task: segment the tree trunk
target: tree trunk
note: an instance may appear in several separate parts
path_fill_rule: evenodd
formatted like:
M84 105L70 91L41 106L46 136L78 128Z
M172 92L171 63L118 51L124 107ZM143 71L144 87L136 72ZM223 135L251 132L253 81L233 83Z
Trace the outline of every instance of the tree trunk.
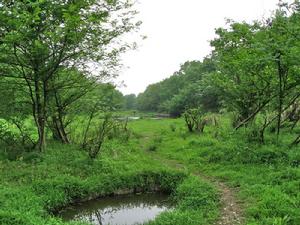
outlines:
M70 142L67 134L65 130L65 127L62 120L59 116L52 116L49 126L52 132L53 136L54 139L61 142L65 144L69 144Z
M36 125L38 130L38 139L36 147L40 152L44 151L44 150L46 146L46 142L45 125L45 118L40 114L36 115L37 119L34 121L36 121Z
M266 128L270 125L268 124L271 124L272 120L268 121L267 115L264 119L264 123L262 128L259 130L259 135L260 141L263 145L265 142L265 132Z
M38 77L36 74L34 83L35 91L35 96L34 103L35 109L33 113L34 114L35 122L37 127L38 135L38 139L36 147L38 150L42 152L45 149L46 145L45 123L46 117L46 113L45 96L46 98L44 89L43 91L44 97L42 100L41 94L42 96L40 84ZM44 86L43 89L45 88ZM43 101L44 99L44 103Z
M279 138L281 125L283 109L284 95L284 81L285 71L282 64L281 63L281 53L279 52L276 58L277 61L278 77L279 82L278 87L278 108L277 125L277 139Z
M88 121L87 126L84 132L83 139L82 147L85 148L87 144L87 138L88 132L90 128L91 122L92 121L94 116L95 110L93 110L90 115Z
M52 132L53 136L54 139L61 142L61 143L68 144L70 143L67 133L65 130L66 127L64 121L63 117L65 112L64 107L61 102L58 95L57 90L54 90L55 105L53 108L52 116L51 117L51 121L49 122L50 128Z
M63 120L61 116L59 116L59 122L60 126L58 127L61 129L59 129L62 136L63 143L68 144L70 143L67 133L65 129L65 124L64 126Z

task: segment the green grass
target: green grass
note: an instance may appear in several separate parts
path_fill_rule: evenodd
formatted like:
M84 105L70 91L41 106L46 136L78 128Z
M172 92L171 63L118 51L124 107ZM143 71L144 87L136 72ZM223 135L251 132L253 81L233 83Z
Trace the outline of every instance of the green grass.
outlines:
M246 224L253 224L280 225L284 224L295 225L300 225L300 147L287 147L290 142L295 136L296 131L292 133L285 131L278 144L269 132L266 139L268 144L262 145L248 141L248 130L244 129L234 133L229 126L228 120L224 119L218 128L210 127L206 128L204 134L191 134L186 132L183 121L179 119L175 120L169 119L170 120L156 121L145 120L131 123L131 127L138 132L149 142L160 136L163 140L156 145L156 154L167 159L177 160L184 164L192 171L199 171L218 178L226 182L232 187L236 187L240 190L238 196L244 203L245 210ZM169 128L174 123L177 129L174 132L174 127Z
M148 224L155 225L174 225L191 224L198 225L202 224L205 225L214 223L219 214L218 210L219 206L219 197L214 187L210 184L201 180L194 176L190 176L189 178L185 179L183 183L178 186L174 194L174 198L177 203L177 207L174 211L163 213L154 221Z
M179 219L183 221L190 220L187 224L195 225L202 221L204 225L209 221L217 220L218 213L218 199L216 190L208 184L188 174L171 169L152 159L138 145L140 139L132 138L127 142L120 140L108 140L105 145L100 157L93 161L89 160L86 153L75 146L49 143L46 152L42 154L34 153L25 153L16 161L0 160L0 175L1 179L0 192L0 225L46 225L81 224L77 222L65 222L54 216L57 211L71 203L94 197L94 198L109 195L121 189L126 189L143 191L150 191L159 185L161 190L170 194L174 200L176 210L162 215L154 224L172 224ZM201 202L206 203L205 207L201 206Z
M126 188L149 190L154 185L159 185L174 198L176 205L174 211L161 214L151 225L158 224L182 225L213 224L220 214L219 196L214 186L187 173L197 171L219 179L238 190L238 198L242 201L245 212L246 224L253 225L300 225L300 219L300 147L287 147L299 130L291 132L283 128L283 134L279 142L270 131L266 136L266 144L262 145L249 140L250 133L249 129L243 129L237 132L232 131L229 118L225 117L220 122L219 127L207 127L203 134L188 133L182 119L165 119L161 120L145 119L129 122L131 132L129 140L121 138L108 140L98 158L94 161L89 160L86 152L73 145L62 145L55 143L48 143L47 151L43 154L33 153L25 153L15 161L8 161L3 154L0 163L0 224L6 225L17 224L23 225L40 224L73 224L63 222L51 213L56 211L72 202L82 199L110 194L119 189ZM177 160L188 169L183 173L170 168L167 160ZM75 134L80 135L80 120Z

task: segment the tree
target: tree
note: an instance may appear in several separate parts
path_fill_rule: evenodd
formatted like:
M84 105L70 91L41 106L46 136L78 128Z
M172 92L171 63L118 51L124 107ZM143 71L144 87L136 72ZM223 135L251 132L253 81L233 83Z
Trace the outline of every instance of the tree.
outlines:
M180 116L186 110L201 107L202 111L207 112L217 112L219 109L219 96L214 87L210 85L210 74L205 74L207 75L203 75L202 79L196 82L191 83L185 86L178 94L173 96L170 101L166 102L166 106L165 107L170 114L174 116Z
M177 95L173 96L171 100L167 102L165 107L169 110L168 111L171 115L176 117L181 115L185 110L195 108L200 106L201 104L200 100L201 96L201 90L199 90L199 86L196 82L195 84L191 84L187 86L183 89Z
M255 22L251 24L243 23L230 22L228 29L217 29L218 37L210 43L214 48L213 56L217 59L217 70L213 75L213 80L212 84L218 89L221 94L224 105L229 111L234 111L237 115L237 119L235 122L235 128L237 129L250 123L260 114L264 117L263 122L259 131L261 141L264 142L264 133L267 127L276 122L276 127L277 139L279 136L281 127L286 120L284 115L288 109L299 100L300 96L298 89L300 84L299 73L300 66L299 62L300 44L299 38L300 28L299 21L300 17L299 8L299 2L290 5L284 4L280 4L278 9L271 18L260 22Z
M137 106L137 98L135 94L131 94L129 95L125 95L124 98L124 109L127 110L135 110Z
M289 104L294 103L289 100L295 99L296 94L294 91L299 84L298 72L299 64L297 58L299 47L299 39L296 37L299 32L299 26L296 22L299 18L298 12L294 11L292 15L288 16L284 10L280 9L276 12L274 17L267 21L257 22L253 24L231 22L229 29L217 29L218 38L212 41L212 45L215 49L213 53L218 61L218 71L214 76L215 86L217 86L222 94L225 105L229 110L234 111L238 113L238 118L236 122L237 128L241 127L254 119L257 114L267 107L271 110L271 106L277 110L277 133L279 134L283 109Z
M248 122L248 118L252 119L252 115L256 115L260 110L263 107L270 101L270 97L272 85L272 79L274 71L269 62L265 50L259 46L260 40L265 38L265 34L259 30L261 30L260 25L256 23L252 25L244 23L231 23L229 29L218 29L217 31L218 37L210 43L214 48L214 56L218 62L217 67L217 71L213 75L213 85L218 88L223 100L225 106L230 111L235 111L238 115L235 124L238 125L244 123L244 121Z
M138 109L142 111L150 111L155 112L159 111L161 101L160 94L162 90L161 85L160 83L156 84L153 84L148 86L145 92L138 95L137 99Z
M299 21L300 17L298 8L292 8L283 4L276 12L275 16L272 20L272 22L267 28L266 32L270 41L266 43L270 58L271 59L276 70L276 84L274 88L274 92L277 96L277 101L275 105L277 113L277 137L279 136L282 120L282 115L284 112L284 108L289 108L300 97L297 88L300 84L299 72L300 66L299 60L300 46L300 42L298 36L300 32L300 28ZM292 15L288 15L290 10L292 10ZM300 4L295 2L295 7Z
M34 118L38 133L37 149L42 150L45 148L45 126L48 113L47 108L49 103L51 88L51 83L58 75L58 71L62 68L71 68L75 67L82 72L88 73L88 64L96 69L96 64L109 70L117 65L117 56L126 49L126 45L117 45L118 37L136 27L131 21L131 17L135 12L130 9L132 5L128 2L104 0L103 1L93 0L80 0L76 1L66 0L40 0L26 1L19 0L15 1L5 1L0 4L0 70L1 79L4 77L12 77L17 80L22 79L27 89L27 93L31 101L32 114ZM101 73L97 77L111 74L106 69L106 73Z

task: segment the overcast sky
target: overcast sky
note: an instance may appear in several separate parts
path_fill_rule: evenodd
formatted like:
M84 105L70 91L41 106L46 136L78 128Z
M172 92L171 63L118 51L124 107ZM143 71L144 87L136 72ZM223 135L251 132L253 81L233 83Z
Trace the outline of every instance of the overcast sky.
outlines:
M215 36L215 29L225 25L225 19L228 18L238 21L245 21L249 22L258 19L269 16L271 11L275 9L279 0L140 0L136 8L140 11L139 18L143 23L139 34L147 35L147 39L139 42L139 48L135 51L127 52L123 57L123 63L125 67L119 77L117 83L124 81L125 85L118 88L125 94L133 93L137 94L144 91L149 84L158 82L170 76L179 69L181 64L189 60L200 60L210 53L211 49L209 43ZM132 40L136 39L135 35L132 35Z

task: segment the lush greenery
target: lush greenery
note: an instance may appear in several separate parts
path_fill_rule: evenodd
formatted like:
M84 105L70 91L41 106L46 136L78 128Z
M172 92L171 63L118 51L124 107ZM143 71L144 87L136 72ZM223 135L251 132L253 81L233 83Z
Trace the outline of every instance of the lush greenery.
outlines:
M101 158L94 160L89 159L86 153L75 146L65 146L61 144L52 144L45 154L34 153L28 153L17 161L1 161L1 178L0 201L1 205L0 216L0 223L4 225L9 224L31 225L44 224L68 224L53 215L56 211L73 202L79 201L93 197L99 197L113 193L123 189L141 192L154 190L158 185L162 191L172 194L176 205L176 211L163 215L157 220L157 224L172 224L180 218L177 224L181 224L180 221L189 220L189 224L199 224L198 221L203 221L203 225L216 219L218 214L218 196L216 191L211 185L185 173L170 169L166 166L162 166L159 161L154 161L150 156L145 156L144 151L139 145L142 137L131 139L125 148L123 140L112 140L107 142ZM73 222L69 224L80 224L80 222ZM193 208L192 212L188 211Z
M273 134L268 132L266 140L267 144L264 145L253 142L252 137L252 132L245 127L237 132L232 131L230 115L223 115L223 118L218 127L212 126L208 126L204 133L190 133L186 127L183 119L171 119L160 121L147 120L134 122L131 126L143 136L147 140L145 149L162 161L175 160L182 163L188 171L200 171L205 174L217 177L230 185L236 192L245 209L246 224L287 225L294 225L299 224L300 213L298 209L300 205L299 191L300 163L300 148L295 146L291 148L287 145L293 138L294 135L285 128L283 132L284 138L279 144ZM148 146L155 146L155 151L150 151Z
M280 3L278 8L270 18L252 23L229 21L226 28L220 28L216 30L217 37L211 41L212 53L201 62L197 61L184 63L181 70L169 78L159 83L150 85L145 92L138 96L138 106L140 110L163 111L176 116L181 115L186 109L199 108L204 112L227 111L235 113L235 118L232 122L236 129L256 123L257 129L257 139L263 143L266 129L272 127L276 132L277 138L280 138L281 128L287 125L286 121L293 123L289 125L293 130L299 121L299 91L300 79L299 72L300 66L299 62L300 44L298 36L300 32L300 10L299 2L297 1L291 4ZM290 144L296 144L300 143L299 133Z
M143 94L123 96L110 81L116 76L120 65L119 56L136 44L125 42L122 37L129 32L135 31L141 23L134 19L135 12L132 1L106 0L80 0L76 1L54 0L24 1L18 0L0 2L0 181L0 225L83 224L75 221L67 223L55 216L55 212L71 203L115 193L123 189L139 192L150 191L159 186L162 191L169 193L175 204L174 210L162 214L149 224L192 225L217 223L221 213L220 194L212 182L194 175L200 173L228 184L236 194L243 210L246 224L285 225L300 225L300 169L300 128L299 124L300 116L300 59L300 4L297 0L292 4L280 3L273 15L268 19L251 23L228 21L227 27L216 29L216 38L210 42L214 50L204 60L185 62L173 76L158 83L150 85ZM178 119L161 119L168 114ZM182 169L173 165L171 161L181 165Z
M64 143L69 143L66 128L69 122L66 117L69 113L70 108L78 109L77 101L87 93L94 90L104 79L111 78L115 75L119 63L118 59L120 54L132 46L120 40L121 36L128 32L133 31L140 23L133 20L134 12L131 1L112 1L108 0L102 1L93 0L67 1L60 0L54 1L46 1L5 1L0 3L0 49L1 55L0 59L1 93L4 109L1 117L13 122L30 142L26 144L41 151L46 148L47 128L51 129L54 136ZM22 123L25 117L33 117L37 133L37 138L31 139L23 133L25 129Z

